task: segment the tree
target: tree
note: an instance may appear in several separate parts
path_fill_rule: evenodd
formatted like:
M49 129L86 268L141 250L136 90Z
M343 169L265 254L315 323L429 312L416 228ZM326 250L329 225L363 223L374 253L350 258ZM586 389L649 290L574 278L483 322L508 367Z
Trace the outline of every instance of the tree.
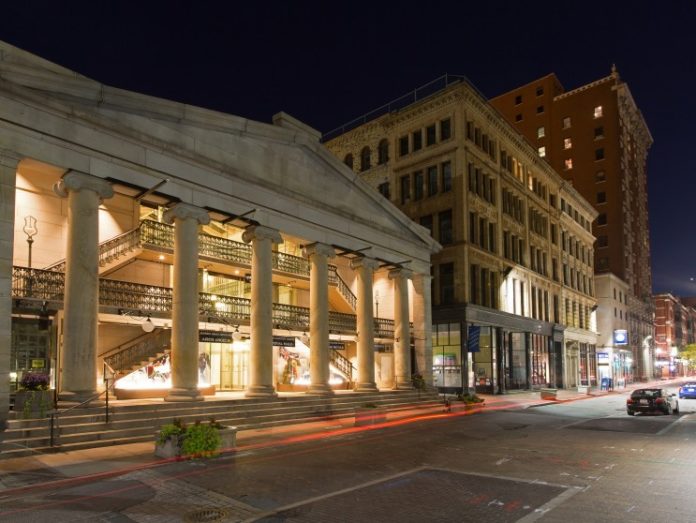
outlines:
M696 344L689 344L680 350L678 356L681 360L686 360L686 363L689 373L696 371Z

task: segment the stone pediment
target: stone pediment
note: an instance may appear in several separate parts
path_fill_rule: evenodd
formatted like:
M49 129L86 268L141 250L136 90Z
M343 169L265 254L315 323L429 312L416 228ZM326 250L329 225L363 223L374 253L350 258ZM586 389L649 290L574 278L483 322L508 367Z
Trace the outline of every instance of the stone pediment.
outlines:
M124 143L119 150L125 157L130 147L147 148L138 161L156 163L159 172L172 173L192 183L211 187L213 177L220 192L232 195L267 213L298 216L318 227L328 227L343 232L372 230L386 238L403 241L417 249L436 252L440 247L423 227L416 224L370 187L318 142L319 133L282 112L275 116L275 125L257 122L236 116L109 87L0 41L0 95L41 112L48 111L60 121L95 129ZM41 118L36 115L37 129L41 132ZM89 137L82 143L98 150L98 146L87 143ZM104 149L104 154L115 154Z

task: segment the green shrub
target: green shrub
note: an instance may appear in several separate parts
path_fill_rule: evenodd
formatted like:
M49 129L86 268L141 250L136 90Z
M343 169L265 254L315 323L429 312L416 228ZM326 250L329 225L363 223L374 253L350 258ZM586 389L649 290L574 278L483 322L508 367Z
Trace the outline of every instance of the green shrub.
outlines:
M418 373L412 375L412 381L413 387L417 390L423 390L426 388L426 384L424 379L422 375Z
M167 440L171 439L172 436L181 436L186 433L186 427L179 419L175 419L172 424L166 424L161 427L159 433L157 441L158 444L161 445L165 444Z
M457 393L457 399L464 402L468 404L475 404L484 402L484 399L478 396L474 393Z
M221 438L219 433L219 429L212 424L204 424L197 422L193 425L188 427L186 431L182 446L182 451L184 455L192 457L208 457L216 454L221 444Z

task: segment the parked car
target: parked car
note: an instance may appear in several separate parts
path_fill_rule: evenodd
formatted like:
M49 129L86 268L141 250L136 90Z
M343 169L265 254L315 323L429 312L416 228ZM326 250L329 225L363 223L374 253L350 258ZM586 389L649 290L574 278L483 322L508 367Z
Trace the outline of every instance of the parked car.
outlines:
M645 388L634 390L631 394L626 403L627 414L632 416L638 413L662 413L668 415L679 412L679 406L676 398L676 394L668 393L665 389L659 388Z
M682 385L679 389L679 398L690 399L696 399L696 382L687 382Z

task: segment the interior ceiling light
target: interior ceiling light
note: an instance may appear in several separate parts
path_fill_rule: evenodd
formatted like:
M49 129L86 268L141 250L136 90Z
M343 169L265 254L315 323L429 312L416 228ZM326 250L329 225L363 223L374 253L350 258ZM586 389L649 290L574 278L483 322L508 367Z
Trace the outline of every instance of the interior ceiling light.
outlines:
M241 341L243 337L241 332L239 330L238 325L235 326L235 331L233 332L232 337L234 341Z
M155 328L154 324L151 320L149 316L142 322L141 327L144 331L148 333L152 332Z

